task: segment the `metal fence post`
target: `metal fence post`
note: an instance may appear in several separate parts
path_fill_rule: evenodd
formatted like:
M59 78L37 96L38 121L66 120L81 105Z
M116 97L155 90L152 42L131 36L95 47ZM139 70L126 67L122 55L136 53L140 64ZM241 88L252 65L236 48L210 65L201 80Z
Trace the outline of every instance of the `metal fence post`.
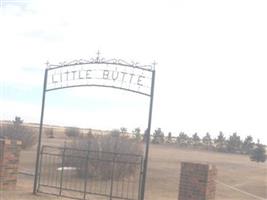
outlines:
M38 179L37 192L38 192L40 187L40 183L42 170L42 163L43 159L44 145L41 150L40 164L39 167L39 174Z
M152 78L151 94L150 99L149 115L148 126L147 131L145 135L146 142L145 153L144 163L143 174L142 180L141 195L141 200L144 200L145 192L146 179L148 163L149 148L150 142L150 135L151 131L152 115L153 105L154 93L155 75L155 71L153 71Z
M45 100L46 93L47 77L48 70L46 67L45 71L44 80L43 88L42 105L41 111L40 124L39 131L38 142L36 155L35 172L34 183L33 190L33 194L36 194L37 186L37 181L39 173L38 173L40 161L39 155L40 157L41 143L42 136L43 118L44 114Z

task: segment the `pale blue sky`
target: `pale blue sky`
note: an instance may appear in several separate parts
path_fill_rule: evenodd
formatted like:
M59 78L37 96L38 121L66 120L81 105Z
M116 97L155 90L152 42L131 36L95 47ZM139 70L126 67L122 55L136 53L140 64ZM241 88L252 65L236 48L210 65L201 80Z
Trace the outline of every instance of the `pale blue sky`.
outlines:
M100 0L84 1L41 0L27 1L22 6L14 1L10 4L0 8L0 80L1 86L0 101L1 119L12 119L17 115L30 122L39 122L44 67L47 61L55 63L77 59L95 57L98 49L104 58L119 58L144 64L158 63L156 67L157 74L156 79L155 97L152 128L162 127L166 134L170 131L177 134L182 130L190 135L196 132L203 136L208 131L215 137L221 130L227 135L237 132L243 138L249 134L267 144L267 97L266 93L267 41L267 0L226 0L222 1L212 0L161 0L151 1L137 0L133 1L117 0L112 1ZM137 126L146 127L148 112L148 98L125 92L88 87L48 93L45 117L45 123L49 123L108 129L123 126L131 129Z

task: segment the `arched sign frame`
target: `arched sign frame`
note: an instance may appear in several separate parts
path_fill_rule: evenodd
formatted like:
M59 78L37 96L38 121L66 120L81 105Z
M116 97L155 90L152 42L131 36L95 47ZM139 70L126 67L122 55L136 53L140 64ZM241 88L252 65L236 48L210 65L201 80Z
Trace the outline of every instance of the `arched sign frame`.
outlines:
M42 103L37 150L36 158L35 173L33 192L35 195L37 192L37 184L39 172L41 143L45 103L46 92L62 89L74 87L94 86L95 87L105 87L123 90L136 93L140 95L144 95L150 97L148 124L144 137L145 137L145 151L143 169L143 173L141 185L141 200L144 200L148 159L151 128L155 79L155 62L151 65L140 65L134 62L130 63L120 59L112 59L108 60L99 57L99 51L96 57L89 60L76 60L69 62L65 62L54 65L47 63L47 66L45 70L43 88Z

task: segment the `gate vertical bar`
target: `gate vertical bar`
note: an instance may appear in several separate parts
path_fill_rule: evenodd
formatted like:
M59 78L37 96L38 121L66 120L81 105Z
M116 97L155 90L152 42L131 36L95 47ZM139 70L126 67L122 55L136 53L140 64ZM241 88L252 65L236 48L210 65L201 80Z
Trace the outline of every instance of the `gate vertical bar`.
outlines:
M83 199L85 200L86 199L87 189L87 185L88 173L88 169L89 155L89 147L88 145L88 149L86 157L85 170L85 176L84 191L84 195Z
M45 103L46 88L47 84L47 78L48 68L45 69L44 81L43 88L42 105L41 112L40 125L39 130L38 143L36 156L35 169L34 185L33 190L33 194L36 194L37 190L38 173L39 169L40 159L41 141L42 137L43 119Z
M140 169L139 180L138 195L138 200L142 199L141 198L141 187L143 172L143 157L141 157L140 160Z
M144 163L143 174L141 190L141 200L144 200L145 192L146 177L147 173L148 157L149 153L150 135L151 130L152 114L153 105L154 93L155 75L155 70L153 70L152 73L152 80L150 100L149 115L148 126L146 136L146 143L145 154Z
M40 187L41 176L42 170L43 155L44 149L44 145L41 149L40 165L39 170L38 182L37 189L37 193L39 191Z
M115 162L117 155L117 153L115 153L113 154L112 165L111 180L110 194L110 198L108 199L112 200L113 198L112 199L113 193L113 186L114 176Z
M63 178L64 172L65 155L66 148L66 144L64 144L64 147L62 155L61 171L60 176L60 186L59 190L60 188L59 195L60 197L62 193Z

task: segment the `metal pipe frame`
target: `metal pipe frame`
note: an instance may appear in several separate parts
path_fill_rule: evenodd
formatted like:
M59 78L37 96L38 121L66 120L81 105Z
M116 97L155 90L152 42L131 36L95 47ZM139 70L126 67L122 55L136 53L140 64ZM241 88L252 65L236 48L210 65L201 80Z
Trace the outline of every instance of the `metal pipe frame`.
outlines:
M44 114L45 106L45 102L46 92L51 91L55 89L47 90L47 81L48 71L53 69L71 66L87 64L108 64L119 65L128 67L137 68L143 70L152 72L151 86L150 90L150 95L141 92L135 91L128 89L111 86L103 85L81 85L58 88L57 89L61 89L73 87L93 86L102 87L108 87L127 91L136 93L142 95L149 96L150 98L148 125L147 130L145 134L146 139L145 142L145 153L142 174L141 190L140 199L144 200L145 196L145 190L147 171L149 151L150 137L151 131L152 115L154 95L155 75L155 64L154 62L153 67L150 65L145 66L141 66L136 63L130 64L122 60L113 59L109 60L99 59L99 53L97 59L92 59L88 61L86 60L79 60L73 61L69 63L64 62L59 65L52 65L46 64L48 65L45 71L43 87L42 100L41 114L40 121L38 141L36 156L35 173L33 190L33 194L37 194L37 187L39 174L40 162L40 155L42 140L42 134Z

